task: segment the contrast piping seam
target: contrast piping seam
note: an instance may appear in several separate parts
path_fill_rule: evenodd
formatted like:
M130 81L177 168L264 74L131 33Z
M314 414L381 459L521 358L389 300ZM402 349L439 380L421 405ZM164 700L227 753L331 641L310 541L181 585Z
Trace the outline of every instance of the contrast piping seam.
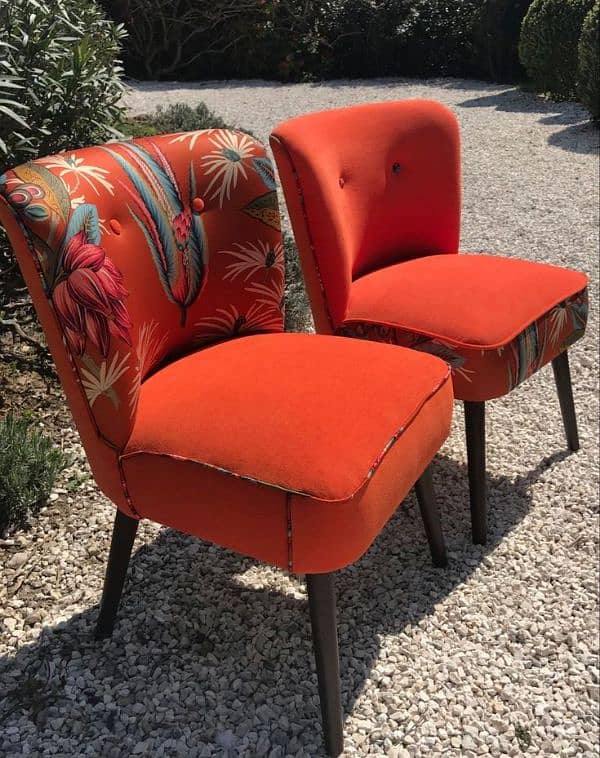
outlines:
M79 391L84 401L87 415L98 440L114 451L116 455L120 481L127 504L134 515L141 519L130 499L122 469L120 457L122 449L106 438L99 428L88 401L81 388L82 384L81 377L70 350L65 345L65 350L71 368L75 376ZM46 291L47 284L40 267L35 248L28 229L5 199L1 198L19 228L27 246L40 279L47 302L58 331L62 331L56 315L55 309L51 299L47 296Z
M334 323L329 308L325 290L316 254L316 248L310 228L302 187L300 182L299 175L291 156L284 143L275 135L271 135L271 139L277 142L285 153L287 157L295 179L297 191L300 199L300 203L306 232L321 293L325 312L331 329L334 330Z
M506 346L526 330L531 324L548 317L552 310L562 303L566 302L586 293L588 289L588 284L582 289L574 292L566 297L564 297L557 301L553 301L553 305L549 306L542 314L507 338L500 342L489 345L467 343L447 336L440 335L430 332L383 320L375 321L369 319L351 318L343 322L336 331L336 334L347 326L365 324L375 326L383 326L393 328L411 334L415 334L433 339L436 339L456 347L463 347L470 350L481 351L491 351Z
M367 469L367 473L358 487L346 496L335 498L327 498L312 492L298 490L275 483L263 481L247 475L238 473L211 463L169 453L142 449L130 451L121 455L119 460L123 461L138 455L154 455L190 463L242 480L288 493L298 495L327 503L334 503L345 502L352 499L365 485L373 475L387 454L416 418L426 403L434 397L444 384L448 382L451 376L451 368L445 363L446 372L429 394L418 403L406 420L389 439Z
M292 493L288 492L286 496L286 509L287 531L288 561L288 569L291 573L293 570L293 544L292 521Z

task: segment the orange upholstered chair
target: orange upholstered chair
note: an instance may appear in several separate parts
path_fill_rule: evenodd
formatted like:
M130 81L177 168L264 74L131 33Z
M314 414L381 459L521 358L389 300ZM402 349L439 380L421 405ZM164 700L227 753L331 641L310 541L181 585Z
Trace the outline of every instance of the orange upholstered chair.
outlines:
M331 336L283 334L284 262L273 170L262 146L246 134L221 129L115 143L36 160L0 176L0 220L8 233L43 326L96 481L118 508L97 630L99 636L111 634L139 519L146 517L294 572L306 573L327 745L334 755L342 750L342 727L332 572L361 557L415 482L435 563L445 563L444 546L426 467L449 432L452 402L451 380L447 364L436 357L394 347Z
M568 443L573 451L579 447L566 349L584 334L587 316L587 278L583 273L559 267L492 255L458 255L461 195L459 129L452 111L432 101L408 100L325 111L296 118L279 125L270 136L300 254L317 331L406 346L444 358L452 368L455 397L464 401L474 542L486 542L487 518L485 491L485 402L506 394L548 362L553 364Z

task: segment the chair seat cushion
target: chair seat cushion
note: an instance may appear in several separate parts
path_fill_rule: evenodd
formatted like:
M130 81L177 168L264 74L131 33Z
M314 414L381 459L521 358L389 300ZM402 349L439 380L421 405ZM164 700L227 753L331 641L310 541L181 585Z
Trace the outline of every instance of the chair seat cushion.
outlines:
M333 564L351 562L365 550L448 435L452 400L448 366L437 358L408 350L332 336L274 334L244 337L202 349L163 368L142 384L134 430L121 458L125 481L131 502L139 514L279 565L315 568L313 541ZM338 521L351 518L392 450L395 463L379 485L385 487L374 506L378 517L361 526L344 550L329 543L343 532ZM308 530L318 529L293 559L288 535L295 519L302 534L300 512L309 501L323 507L312 514ZM328 534L319 531L319 514L328 515Z
M550 265L489 255L444 254L417 258L378 270L353 281L346 317L336 333L407 346L444 357L453 367L455 397L466 400L486 400L503 395L561 352L584 333L587 317L587 277L582 273Z

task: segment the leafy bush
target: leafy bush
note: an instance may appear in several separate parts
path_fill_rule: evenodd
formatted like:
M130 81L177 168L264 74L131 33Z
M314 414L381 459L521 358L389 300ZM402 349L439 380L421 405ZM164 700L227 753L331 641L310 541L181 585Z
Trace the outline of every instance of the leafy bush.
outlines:
M153 114L145 114L125 119L118 124L118 129L129 137L140 137L172 133L183 131L193 131L212 128L227 128L226 123L207 107L205 103L201 102L193 108L184 103L171 104L165 110L159 105Z
M600 0L596 0L594 5L585 18L579 43L578 50L578 95L580 100L596 121L600 120Z
M2 31L0 42L0 169L36 156L104 141L112 135L112 126L123 112L119 102L122 92L120 79L121 67L117 59L124 30L105 18L94 0L0 0L0 27Z
M4 534L10 528L19 527L26 523L28 516L34 513L44 505L51 491L57 476L66 466L68 462L62 452L53 446L51 441L38 430L33 428L29 419L24 416L17 418L11 413L0 424L0 534Z
M481 66L486 77L494 81L505 82L512 82L522 77L524 72L519 60L519 39L522 22L533 0L484 0L478 15L475 31L476 43Z
M475 28L482 0L419 0L408 3L409 11L405 21L396 28L396 50L401 62L401 69L394 72L418 75L457 75L468 76L479 73L480 67L476 61Z
M577 76L577 54L578 44L584 19L591 7L593 0L534 0L531 5L523 21L519 46L520 59L533 83L539 91L548 93L558 99L568 99L575 96Z

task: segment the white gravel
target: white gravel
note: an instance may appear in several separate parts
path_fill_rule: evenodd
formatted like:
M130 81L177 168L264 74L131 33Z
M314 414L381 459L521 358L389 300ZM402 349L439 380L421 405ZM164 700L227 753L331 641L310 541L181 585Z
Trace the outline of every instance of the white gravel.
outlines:
M592 309L588 335L571 351L582 451L567 456L551 370L547 368L508 397L489 405L490 543L485 549L471 545L461 410L457 405L454 429L434 468L450 554L448 570L432 569L413 496L393 518L366 557L338 575L339 612L347 755L410 756L598 756L598 235L598 131L585 122L585 113L574 104L552 104L512 89L459 80L413 81L386 80L286 86L255 81L198 85L142 84L131 87L126 100L135 113L174 101L205 102L228 121L252 129L263 140L278 121L306 111L368 101L419 96L441 100L453 108L462 126L464 161L463 249L495 252L579 267L592 275ZM30 531L0 550L5 585L0 585L0 706L0 755L186 756L317 756L322 754L316 687L303 585L297 578L152 524L143 525L113 640L96 645L92 638L114 510L89 481L74 495L63 490ZM66 416L62 434L65 447L80 450Z

